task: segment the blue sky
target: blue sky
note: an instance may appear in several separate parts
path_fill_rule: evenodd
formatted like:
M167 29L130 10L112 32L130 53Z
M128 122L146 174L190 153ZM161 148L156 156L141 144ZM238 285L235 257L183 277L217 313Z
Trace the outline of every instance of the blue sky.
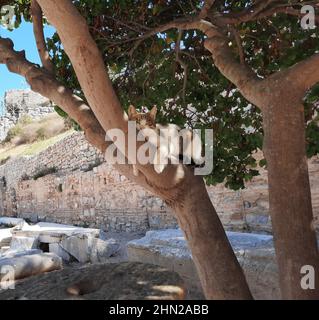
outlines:
M0 26L0 36L6 38L11 38L15 45L15 50L25 50L27 59L35 63L40 64L40 60L37 51L31 23L23 22L19 28L11 32L7 30ZM0 64L0 101L2 101L4 96L5 91L12 89L21 89L29 87L25 81L23 77L17 75L9 72L5 66ZM46 25L45 30L45 37L50 37L54 32L54 28Z

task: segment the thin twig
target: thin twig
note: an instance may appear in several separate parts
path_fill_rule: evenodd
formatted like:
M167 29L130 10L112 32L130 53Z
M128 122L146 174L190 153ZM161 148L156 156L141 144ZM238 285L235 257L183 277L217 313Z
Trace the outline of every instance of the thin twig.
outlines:
M178 37L175 48L176 54L176 61L180 64L184 71L184 78L182 92L182 97L184 105L186 104L186 92L188 77L188 67L186 63L180 58L181 42L183 31L179 29L178 32Z

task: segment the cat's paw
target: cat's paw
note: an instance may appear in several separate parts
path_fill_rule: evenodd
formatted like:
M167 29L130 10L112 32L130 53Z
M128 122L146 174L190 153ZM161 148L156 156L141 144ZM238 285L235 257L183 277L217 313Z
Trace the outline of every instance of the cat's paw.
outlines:
M201 165L205 162L205 158L201 156L194 156L192 159L195 164L197 165Z
M166 166L165 164L154 164L154 170L159 174L161 174L164 170Z

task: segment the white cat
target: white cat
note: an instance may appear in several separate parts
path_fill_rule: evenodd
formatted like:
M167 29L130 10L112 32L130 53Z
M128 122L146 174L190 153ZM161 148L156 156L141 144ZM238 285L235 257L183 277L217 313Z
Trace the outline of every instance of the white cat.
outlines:
M157 109L155 106L149 113L138 113L134 106L130 106L128 114L129 116L129 121L136 121L136 126L139 131L139 135L143 135L146 141L155 146L155 149L153 153L153 162L155 171L159 174L163 172L168 163L177 164L182 162L185 164L191 164L192 160L196 165L200 165L203 163L201 138L198 134L190 130L186 129L181 130L179 126L172 124L164 125L156 124L156 117ZM134 175L138 176L138 171L135 165L133 165L133 171Z

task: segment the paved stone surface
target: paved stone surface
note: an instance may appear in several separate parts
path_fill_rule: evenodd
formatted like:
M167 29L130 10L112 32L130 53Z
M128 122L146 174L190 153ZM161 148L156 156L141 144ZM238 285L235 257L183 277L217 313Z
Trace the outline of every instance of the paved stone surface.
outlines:
M176 273L159 266L137 263L122 263L118 264L97 264L84 266L77 268L71 268L40 275L26 279L17 283L15 290L0 291L0 300L26 299L35 300L62 300L67 299L90 300L173 300L185 298L185 292L184 283L180 276Z

